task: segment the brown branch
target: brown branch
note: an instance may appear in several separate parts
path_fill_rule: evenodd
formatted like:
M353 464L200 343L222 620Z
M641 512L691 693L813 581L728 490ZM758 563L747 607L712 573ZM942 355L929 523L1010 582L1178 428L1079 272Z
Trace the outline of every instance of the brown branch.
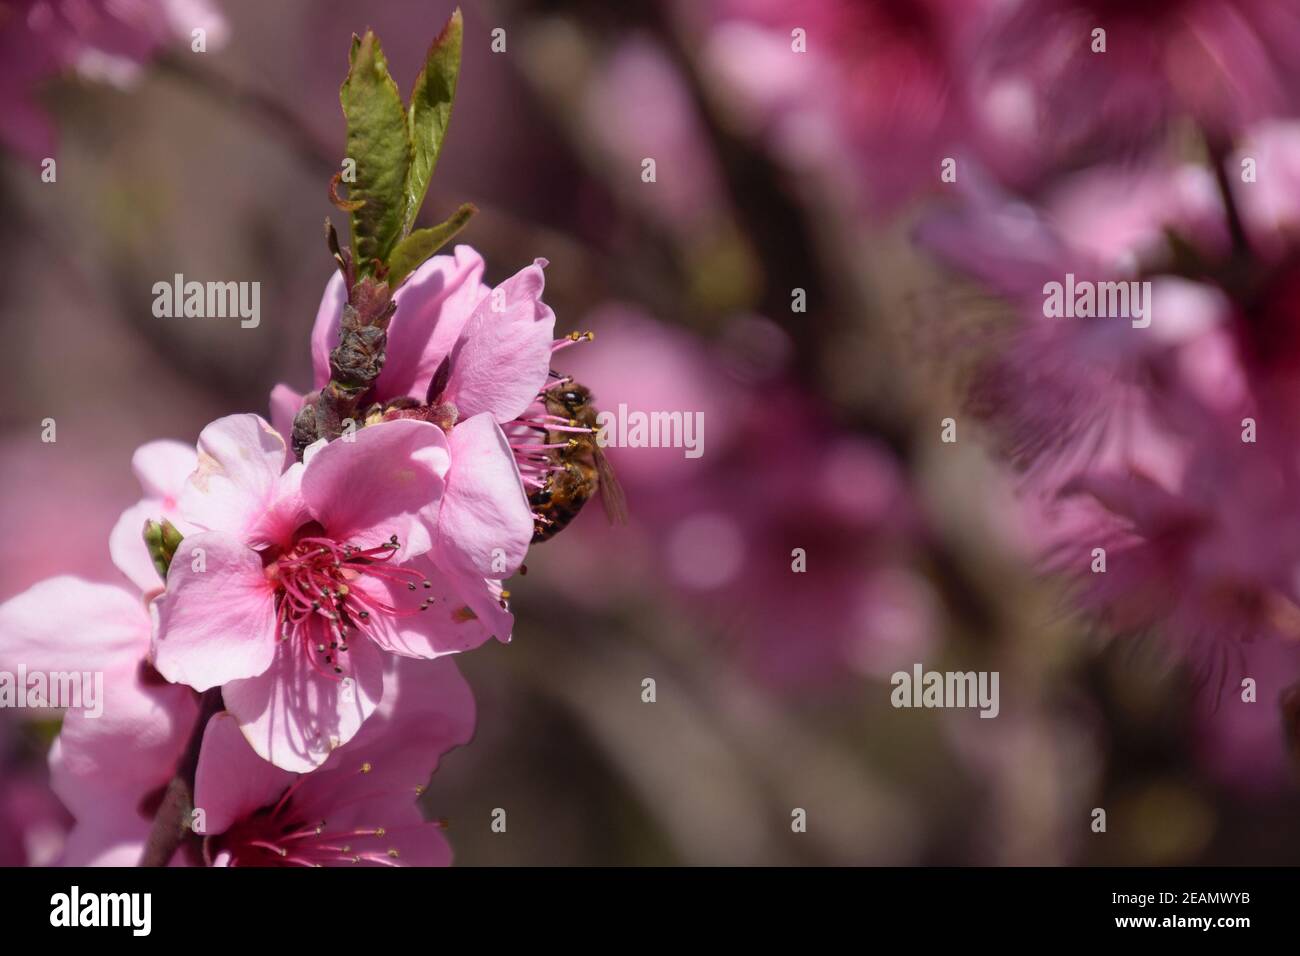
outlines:
M220 688L211 688L200 697L199 713L184 752L157 811L139 863L140 867L163 867L169 864L175 852L190 834L190 815L193 808L193 789L201 745L208 720L223 707Z

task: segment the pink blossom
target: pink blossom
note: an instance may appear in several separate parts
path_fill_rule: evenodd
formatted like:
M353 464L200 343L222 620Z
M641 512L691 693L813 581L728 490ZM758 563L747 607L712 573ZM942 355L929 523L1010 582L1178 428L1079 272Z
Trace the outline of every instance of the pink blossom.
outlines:
M961 202L928 215L917 230L920 244L956 270L973 276L995 296L988 301L939 304L935 309L943 328L939 346L968 367L967 412L989 423L995 445L1019 471L1050 475L1039 489L1051 494L1083 464L1117 460L1167 474L1180 443L1164 416L1176 413L1187 392L1213 403L1231 396L1233 363L1217 361L1228 307L1221 293L1209 285L1151 273L1169 259L1168 229L1189 237L1209 254L1227 247L1221 205L1208 172L1197 168L1151 169L1093 171L1058 184L1036 207L1011 198L980 176L969 178L960 188ZM1044 316L1047 283L1064 283L1069 274L1078 282L1152 280L1147 327L1136 326L1128 317L1070 319ZM978 312L980 321L964 325L950 320L953 312Z
M50 754L51 786L77 821L67 839L61 862L66 865L134 865L150 825L152 809L145 797L160 792L172 776L198 709L192 690L166 683L148 663L151 621L142 596L117 586L90 583L73 577L56 577L39 583L0 606L0 669L15 672L21 666L32 672L97 672L103 675L102 714L94 718L84 709L71 708L64 714L61 731Z
M147 443L136 450L132 457L132 466L143 493L142 500L124 511L110 534L109 547L115 565L135 586L145 593L162 590L162 581L144 542L142 532L146 522L168 520L183 533L193 530L179 514L179 498L185 483L198 464L194 447L176 441L160 440Z
M131 462L145 497L124 512L110 534L109 548L114 562L133 587L110 586L65 576L43 581L0 607L0 668L12 671L20 662L31 672L103 670L105 689L104 715L93 719L74 709L63 716L61 736L51 756L54 786L78 819L63 855L64 863L116 862L133 865L135 851L117 849L114 841L141 839L148 826L147 813L125 813L129 799L105 790L105 799L123 811L116 819L122 826L119 832L101 832L95 821L105 806L80 795L84 779L103 773L111 765L66 760L64 746L79 747L86 739L111 749L124 761L130 738L136 737L144 746L129 756L132 772L123 787L161 788L169 778L180 750L157 736L171 732L183 735L195 714L192 691L169 686L149 663L151 621L146 605L164 586L153 564L142 536L145 520L167 518L186 528L176 509L180 490L197 463L193 447L170 441L154 441L137 448ZM30 787L10 794L38 811L37 792Z
M973 136L968 99L968 60L995 4L979 0L892 0L865 4L848 0L806 0L800 4L772 0L720 0L705 54L716 81L738 99L744 114L791 163L832 173L842 190L863 191L877 207L891 208L926 186L938 187L942 159L962 155ZM797 51L795 30L802 30L807 52Z
M1208 434L1191 453L1179 482L1169 487L1135 470L1087 469L1065 486L1062 493L1088 495L1104 509L1090 533L1061 555L1071 555L1084 601L1100 610L1117 631L1132 632L1159 625L1187 651L1194 663L1218 679L1233 662L1224 645L1300 635L1296 573L1300 566L1300 550L1294 542L1300 530L1300 513L1294 505L1299 489L1293 467L1272 448L1240 442L1240 425L1201 415ZM1106 573L1089 573L1095 547L1105 548Z
M689 89L667 55L656 44L638 36L620 44L600 67L600 75L589 84L582 107L587 118L586 125L619 174L612 177L616 185L628 184L624 190L627 200L637 203L664 228L698 240L698 230L705 228L723 200L723 189L716 163L710 154L707 136ZM656 159L656 188L645 189L638 174L644 158L652 156Z
M450 358L450 377L440 399L456 406L460 421L488 411L498 423L508 422L523 412L546 382L554 334L554 312L542 302L545 260L538 260L492 290L481 281L485 264L477 252L461 244L451 256L436 255L419 267L395 294L397 309L389 325L386 361L369 398L380 403L400 397L425 401L432 377L444 359ZM327 285L312 333L314 388L321 388L329 382L329 352L337 345L339 326L346 294L341 274L334 273Z
M0 95L6 106L0 117L0 141L35 158L52 155L54 136L49 122L38 104L38 86L62 71L75 70L83 76L121 84L132 80L140 64L166 45L181 39L188 43L193 29L206 29L209 51L222 44L227 33L226 22L208 0L8 0L0 9Z
M662 584L666 598L722 642L728 654L766 684L788 690L833 686L855 675L887 673L902 661L911 661L934 637L933 593L909 564L909 547L919 525L895 459L877 443L838 431L814 400L784 380L778 367L748 360L739 348L707 346L686 332L664 325L631 307L610 303L591 316L600 347L566 352L566 370L594 390L599 408L613 414L623 404L631 414L674 410L702 416L705 440L701 457L688 459L680 447L608 447L607 453L627 492L630 526L610 527L593 503L562 536L545 547L564 551L562 556L529 570L542 576L562 567L553 584L578 602L608 601L611 590L641 596L648 580ZM742 323L733 339L750 348L766 338L762 319ZM795 572L796 548L806 554L807 573Z
M1248 795L1258 795L1287 788L1294 780L1295 771L1283 701L1286 694L1300 688L1300 644L1294 641L1256 641L1236 649L1228 678L1222 687L1207 685L1202 695L1203 703L1194 717L1198 732L1193 737L1196 753L1211 774L1226 787ZM1253 699L1249 699L1239 679L1249 677L1255 682Z
M449 866L452 855L437 823L424 821L416 802L443 753L470 740L475 722L474 701L468 686L450 659L423 664L397 658L390 664L384 701L356 737L333 752L320 768L301 776L266 763L248 745L233 714L215 714L205 729L195 781L195 806L204 812L204 860L217 866L319 866L330 865Z
M1300 49L1300 17L1290 5L1264 0L1167 0L1139 4L1119 0L1046 0L1038 3L1006 4L981 58L982 74L971 79L991 90L1017 90L1026 101L1015 118L986 116L1006 145L1038 153L1047 165L1076 164L1079 157L1131 150L1154 140L1172 118L1191 117L1215 137L1226 137L1265 117L1293 113L1300 104L1295 95ZM1105 52L1095 51L1098 29L1105 31Z
M52 864L60 857L72 820L44 779L31 768L6 768L0 782L0 867L40 866Z
M1122 633L1159 629L1202 677L1215 683L1231 680L1244 644L1299 635L1300 477L1294 452L1300 438L1289 410L1300 395L1300 352L1294 319L1300 274L1283 255L1252 259L1248 289L1220 267L1230 256L1224 203L1208 170L1184 167L1163 173L1154 166L1147 170L1099 169L1056 185L1038 207L998 200L967 183L970 204L932 217L919 232L923 243L962 270L973 273L1004 300L1000 319L966 339L959 331L948 340L975 357L966 411L985 421L998 449L1021 474L1020 494L1037 521L1046 564L1074 579L1081 602ZM1068 272L1085 279L1150 281L1149 327L1135 327L1126 317L1050 318L1043 316L1044 281L1062 281ZM1270 234L1255 205L1243 206L1247 237ZM1188 256L1198 262L1196 280L1167 272ZM1105 549L1105 571L1100 570L1096 549ZM1260 436L1246 441L1248 421ZM1273 151L1274 168L1286 168Z
M73 821L51 789L43 754L37 754L31 743L37 736L26 731L16 711L0 711L0 867L39 866L51 864L59 857Z
M449 406L453 426L483 414L502 426L525 416L548 381L552 352L574 342L570 337L554 340L555 313L542 301L545 260L539 259L492 290L482 282L484 261L471 247L459 245L451 256L436 255L421 265L395 293L397 308L388 328L386 361L367 401L380 404L403 400ZM329 383L329 351L336 346L346 293L341 275L336 272L327 283L312 334L314 388L319 389ZM288 441L294 416L304 400L291 386L279 384L271 392L271 416L276 428ZM446 361L448 380L438 395L428 394L435 373ZM482 449L487 429L473 443ZM513 562L508 569L512 574L519 564ZM498 560L496 577L503 577Z
M237 718L255 752L286 770L305 771L324 762L331 750L351 739L384 695L382 651L426 659L476 646L494 634L506 640L512 621L493 579L518 566L531 535L531 518L508 448L490 415L481 413L461 424L450 437L430 423L404 419L365 427L350 437L310 447L304 461L284 468L285 444L279 434L255 415L230 416L205 427L198 444L198 467L180 495L179 515L199 532L187 535L169 569L166 593L159 599L154 661L164 677L202 690L221 685L226 708Z
M535 414L535 400L548 381L552 352L574 342L570 337L554 341L555 314L542 300L545 260L539 259L493 289L483 283L484 260L471 247L460 245L451 256L435 256L420 266L395 294L397 309L389 325L385 366L367 399L380 404L398 400L435 403L450 409L453 424L446 436L450 460L446 490L436 517L435 562L443 578L463 599L451 647L472 648L493 634L503 641L509 638L513 618L503 608L501 580L514 574L522 563L532 536L532 521L516 459L523 455L498 427ZM328 282L311 336L315 388L329 383L329 351L337 344L339 325L346 296L342 276L336 273ZM283 383L271 395L272 419L281 435L289 438L292 421L304 399ZM435 372L446 362L447 382L438 395L428 395Z

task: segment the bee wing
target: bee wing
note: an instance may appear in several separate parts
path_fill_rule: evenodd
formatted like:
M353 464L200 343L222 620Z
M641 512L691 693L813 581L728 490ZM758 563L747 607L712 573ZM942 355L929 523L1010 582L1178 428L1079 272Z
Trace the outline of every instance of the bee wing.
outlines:
M594 462L597 470L599 482L599 491L603 507L610 523L627 524L628 514L625 494L606 455L597 445L594 449Z

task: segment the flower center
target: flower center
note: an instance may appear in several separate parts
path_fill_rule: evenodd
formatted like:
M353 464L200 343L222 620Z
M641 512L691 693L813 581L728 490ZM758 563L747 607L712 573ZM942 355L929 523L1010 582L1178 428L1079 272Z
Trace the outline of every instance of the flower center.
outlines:
M300 640L306 658L320 674L336 679L344 673L350 641L359 634L366 638L377 615L408 616L427 609L432 599L424 597L416 608L400 609L381 600L358 583L364 575L389 586L403 583L408 591L432 588L432 583L415 569L391 566L400 545L396 535L381 545L364 549L351 544L342 544L322 535L309 534L298 539L291 549L278 556L267 568L267 574L276 585L278 631L282 640Z
M365 826L331 829L327 821L314 818L295 804L294 795L308 777L304 776L290 786L273 806L268 806L237 822L225 832L209 838L204 848L205 860L210 864L213 857L224 852L229 854L228 865L249 867L321 866L345 864L400 865L400 852L384 840L392 832L383 826ZM363 765L362 773L368 772L368 765Z

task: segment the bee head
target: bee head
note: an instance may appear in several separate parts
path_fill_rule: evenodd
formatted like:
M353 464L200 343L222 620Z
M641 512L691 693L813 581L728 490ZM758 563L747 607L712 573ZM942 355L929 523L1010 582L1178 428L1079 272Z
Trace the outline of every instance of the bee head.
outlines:
M565 408L571 417L576 416L579 410L591 403L593 396L587 387L577 383L571 383L557 390L555 397Z

